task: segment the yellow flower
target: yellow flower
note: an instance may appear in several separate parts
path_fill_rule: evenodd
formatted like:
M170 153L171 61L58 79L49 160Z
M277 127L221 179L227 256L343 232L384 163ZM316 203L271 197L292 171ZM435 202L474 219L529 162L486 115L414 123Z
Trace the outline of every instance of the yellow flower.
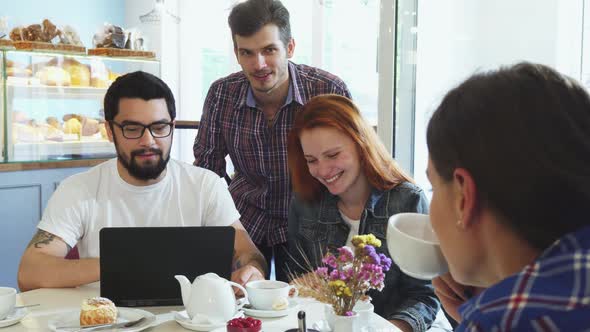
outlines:
M352 296L352 292L350 288L348 287L344 281L340 280L336 280L334 281L330 281L328 284L334 291L337 296L342 297L340 296L350 297Z
M372 234L367 234L365 235L359 235L353 236L352 242L355 247L362 249L366 245L371 245L375 247L380 247L382 242L378 239Z

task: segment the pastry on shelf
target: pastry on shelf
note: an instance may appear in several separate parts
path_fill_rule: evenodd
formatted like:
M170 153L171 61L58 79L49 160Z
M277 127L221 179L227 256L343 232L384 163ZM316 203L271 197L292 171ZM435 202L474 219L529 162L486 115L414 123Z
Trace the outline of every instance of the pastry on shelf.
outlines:
M71 76L67 71L62 68L55 66L47 66L42 69L36 74L40 80L41 84L51 86L67 86L71 85Z
M108 137L105 123L104 122L99 124L99 131L103 139L108 140Z
M108 79L111 83L115 81L120 75L119 73L116 73L109 70Z
M84 117L82 121L81 134L83 136L91 136L97 133L99 133L100 130L99 125L99 121L95 119Z
M92 63L91 70L90 85L93 87L102 88L106 88L110 85L109 76L109 71L103 62L99 61Z
M56 141L60 142L64 140L64 133L63 131L48 124L44 123L38 125L38 128L46 140L52 141Z
M9 77L31 77L32 73L30 69L25 68L13 67L7 67L6 70L6 75Z
M71 118L65 122L64 125L64 133L69 134L75 134L79 135L81 134L82 126L81 122L77 119L75 118Z
M6 75L10 77L10 76L15 77L29 77L32 75L32 71L25 66L24 64L10 60L6 60Z
M69 113L71 114L67 114L62 117L62 120L65 122L71 119L72 118L74 118L81 122L82 122L83 116L77 114Z
M44 136L42 132L39 128L32 126L28 124L17 123L13 123L12 126L13 142L40 142L44 141Z
M61 124L60 123L57 119L57 118L52 116L47 118L46 119L46 123L51 126L58 129L61 128Z

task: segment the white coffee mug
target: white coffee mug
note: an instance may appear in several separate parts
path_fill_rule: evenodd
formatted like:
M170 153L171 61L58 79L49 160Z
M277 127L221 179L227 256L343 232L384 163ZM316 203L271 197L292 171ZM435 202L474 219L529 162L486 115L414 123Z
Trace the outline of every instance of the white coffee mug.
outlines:
M415 278L428 280L445 273L448 271L447 263L441 251L438 239L431 226L429 215L414 213L399 213L390 217L386 236L388 249L391 257L395 264L397 264L404 273Z
M248 299L253 308L259 310L280 310L285 309L284 304L289 304L289 294L292 289L295 290L295 297L298 293L297 290L294 286L282 281L264 280L258 280L256 281L252 281L246 284L246 288L248 295Z
M14 309L16 301L16 289L9 287L0 287L0 320L4 319L10 314L11 314Z

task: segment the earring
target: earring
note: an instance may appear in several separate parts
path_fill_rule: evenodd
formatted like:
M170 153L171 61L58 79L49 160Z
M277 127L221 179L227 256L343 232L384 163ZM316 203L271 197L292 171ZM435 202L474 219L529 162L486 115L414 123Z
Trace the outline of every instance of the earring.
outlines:
M464 225L462 224L462 220L460 219L458 219L456 223L456 226L461 229L464 229Z

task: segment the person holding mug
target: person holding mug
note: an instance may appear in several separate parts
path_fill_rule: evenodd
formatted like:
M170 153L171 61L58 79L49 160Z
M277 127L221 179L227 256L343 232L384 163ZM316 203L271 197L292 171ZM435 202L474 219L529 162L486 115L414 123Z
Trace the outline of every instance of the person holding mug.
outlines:
M288 221L288 243L294 273L303 273L320 266L323 255L329 251L346 245L351 246L352 236L371 233L381 240L382 244L378 251L390 257L386 243L386 233L389 216L403 212L427 213L427 202L424 194L400 168L379 140L373 128L365 122L355 104L348 98L337 95L321 95L311 99L296 116L288 141L288 161L295 195L291 202ZM430 328L440 307L439 300L435 297L430 281L419 280L405 275L394 262L385 277L383 291L369 291L376 313L389 320L403 331L424 331Z
M580 331L590 328L590 288L588 282L590 271L590 120L590 96L578 83L546 66L532 63L521 63L493 71L475 74L446 95L430 120L427 131L429 158L427 173L433 189L430 211L430 219L451 273L433 281L448 312L453 312L459 303L457 331ZM486 289L479 293L465 294L466 285ZM464 298L451 301L454 293Z

